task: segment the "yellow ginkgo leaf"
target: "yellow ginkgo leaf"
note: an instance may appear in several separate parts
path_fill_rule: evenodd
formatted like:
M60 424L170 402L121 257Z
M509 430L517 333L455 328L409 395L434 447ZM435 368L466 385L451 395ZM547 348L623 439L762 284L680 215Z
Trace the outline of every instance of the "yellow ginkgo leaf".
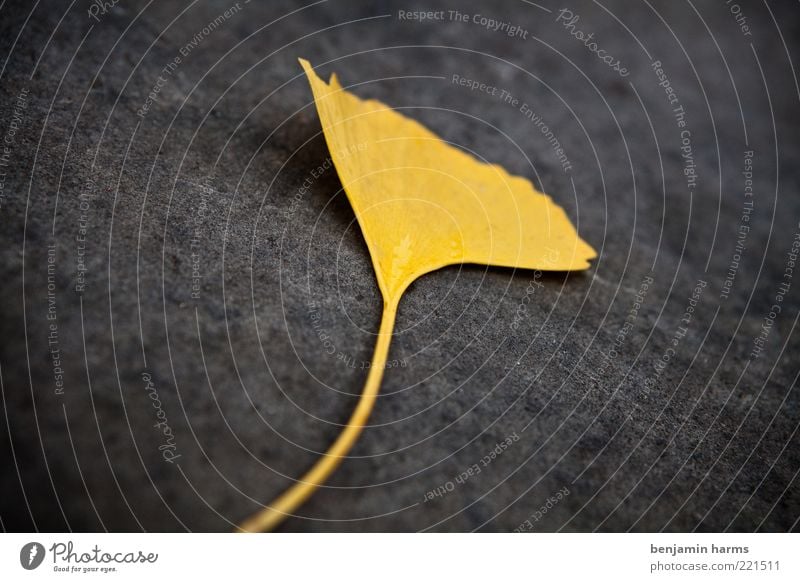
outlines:
M305 501L343 460L363 428L376 399L387 358L397 307L404 291L417 277L449 265L469 263L527 269L562 271L587 269L596 252L579 237L564 211L546 195L536 190L528 179L511 175L499 165L485 163L447 143L422 125L375 100L363 100L343 89L334 75L328 84L318 77L307 60L300 60L311 85L324 134L335 166L366 241L384 303L382 320L370 372L355 412L334 444L310 471L270 505L241 524L240 531L264 531L273 527Z

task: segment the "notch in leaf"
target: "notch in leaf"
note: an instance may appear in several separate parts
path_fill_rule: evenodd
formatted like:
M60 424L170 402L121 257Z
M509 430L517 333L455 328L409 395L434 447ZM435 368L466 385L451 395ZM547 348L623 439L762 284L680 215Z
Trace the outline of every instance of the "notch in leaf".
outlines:
M445 266L469 263L524 269L567 271L588 269L596 251L579 237L564 211L548 196L536 190L528 179L511 175L499 165L484 163L444 141L421 124L374 100L363 100L342 88L334 74L326 84L306 60L299 59L309 81L330 153L367 245L383 300L383 313L369 375L356 408L349 421L332 446L305 475L269 505L240 524L239 531L266 531L275 527L303 503L322 484L346 456L365 425L377 397L388 354L397 309L403 293L416 278Z

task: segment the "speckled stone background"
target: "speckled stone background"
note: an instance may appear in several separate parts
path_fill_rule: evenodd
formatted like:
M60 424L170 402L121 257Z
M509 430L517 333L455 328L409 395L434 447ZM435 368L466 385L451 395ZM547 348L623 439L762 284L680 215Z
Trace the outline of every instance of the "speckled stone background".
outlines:
M327 485L281 531L658 531L785 531L799 528L798 316L799 273L793 262L800 229L797 62L800 21L796 4L744 2L459 3L455 2L150 2L122 0L104 11L97 4L9 1L0 4L0 168L2 379L0 523L5 530L225 531L279 493L310 466L346 422L364 381L382 307L365 245L328 155L298 56L308 58L326 76L334 71L358 95L382 99L463 148L529 178L561 204L600 256L586 273L546 274L471 266L445 269L417 281L403 299L383 388L369 428ZM438 20L415 21L403 17L411 10L443 11ZM524 112L523 103L552 131L551 140ZM603 62L592 49L619 60L626 75ZM453 75L486 84L474 90L453 81ZM559 161L551 141L557 138L570 164ZM751 151L752 176L742 174Z

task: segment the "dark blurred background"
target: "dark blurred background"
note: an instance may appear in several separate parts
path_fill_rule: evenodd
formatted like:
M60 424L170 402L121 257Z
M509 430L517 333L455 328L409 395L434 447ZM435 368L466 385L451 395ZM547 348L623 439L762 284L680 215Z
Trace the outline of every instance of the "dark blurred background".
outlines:
M371 2L37 2L0 3L0 172L2 335L0 362L2 397L0 524L4 530L226 531L301 476L347 421L365 378L382 307L365 245L333 169L310 178L329 156L298 57L308 58L326 76L335 71L350 90L397 107L454 143L531 180L560 203L599 256L589 271L566 276L470 266L442 270L417 281L403 299L383 389L369 427L334 477L281 531L693 531L786 531L798 528L798 298L800 279L794 262L800 238L798 185L798 4L735 2ZM422 21L406 13L434 12ZM456 480L477 464L481 471Z

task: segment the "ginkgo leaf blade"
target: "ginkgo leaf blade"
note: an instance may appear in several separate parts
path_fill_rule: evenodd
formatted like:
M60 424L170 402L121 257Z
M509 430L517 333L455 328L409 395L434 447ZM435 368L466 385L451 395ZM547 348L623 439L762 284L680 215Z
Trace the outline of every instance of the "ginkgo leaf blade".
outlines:
M527 179L510 175L502 166L482 162L464 151L447 143L421 124L374 100L363 100L342 88L334 75L328 84L318 77L308 62L300 59L312 88L325 136L344 189L353 208L370 251L380 286L386 300L396 301L408 284L421 275L451 264L474 263L516 268L564 271L586 269L596 254L577 234L565 212L548 196L537 191ZM406 239L410 240L409 261L397 261L396 250Z

